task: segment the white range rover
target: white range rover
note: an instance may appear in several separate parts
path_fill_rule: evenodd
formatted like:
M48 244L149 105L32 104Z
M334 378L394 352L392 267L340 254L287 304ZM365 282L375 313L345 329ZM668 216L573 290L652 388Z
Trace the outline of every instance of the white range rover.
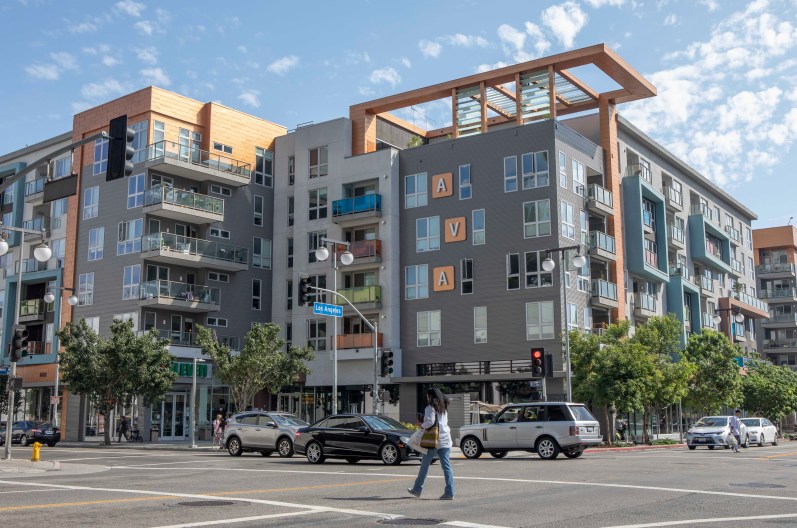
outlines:
M569 458L578 458L587 447L602 444L599 424L589 411L583 404L562 402L534 402L508 405L497 415L492 423L487 423L464 426L459 429L459 445L466 458L478 458L485 451L497 458L503 458L509 451L520 450L537 453L544 460L556 459L560 452Z

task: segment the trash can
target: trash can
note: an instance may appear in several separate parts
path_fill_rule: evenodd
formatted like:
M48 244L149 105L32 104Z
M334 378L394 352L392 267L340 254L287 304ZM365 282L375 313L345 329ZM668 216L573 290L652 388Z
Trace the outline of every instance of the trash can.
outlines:
M199 440L204 441L210 440L211 436L210 429L206 427L203 427L199 429Z
M150 429L150 441L151 443L155 443L159 441L159 429Z

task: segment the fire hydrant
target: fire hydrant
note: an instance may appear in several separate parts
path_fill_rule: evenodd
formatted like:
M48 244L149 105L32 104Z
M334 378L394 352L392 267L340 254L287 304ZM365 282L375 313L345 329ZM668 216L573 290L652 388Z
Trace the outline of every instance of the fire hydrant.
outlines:
M33 450L32 455L31 461L36 462L40 461L40 448L44 445L38 442L34 442L32 445Z

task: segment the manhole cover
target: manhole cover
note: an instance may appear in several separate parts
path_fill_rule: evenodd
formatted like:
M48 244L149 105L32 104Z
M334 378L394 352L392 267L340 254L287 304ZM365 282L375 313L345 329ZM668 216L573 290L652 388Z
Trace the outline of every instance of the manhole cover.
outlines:
M731 483L730 486L741 487L752 488L756 489L767 488L784 488L784 485L771 484L767 483L755 482L748 483Z
M198 507L216 507L232 505L235 503L232 501L217 501L209 500L207 501L203 501L181 502L177 504L181 506Z
M430 519L423 519L401 518L395 519L385 519L377 521L378 523L388 525L420 526L432 526L441 524L444 520Z

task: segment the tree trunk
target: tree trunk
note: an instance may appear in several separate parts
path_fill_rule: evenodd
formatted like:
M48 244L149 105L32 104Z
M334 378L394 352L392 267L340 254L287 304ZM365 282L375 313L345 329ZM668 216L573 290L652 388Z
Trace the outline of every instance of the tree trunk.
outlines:
M643 443L648 444L650 443L649 429L650 419L650 408L646 407L643 413Z
M111 445L111 421L110 410L106 410L103 415L104 429L104 445L109 446Z
M613 445L614 436L615 432L614 427L614 421L611 416L608 407L604 407L604 412L607 425L607 435L609 447Z

